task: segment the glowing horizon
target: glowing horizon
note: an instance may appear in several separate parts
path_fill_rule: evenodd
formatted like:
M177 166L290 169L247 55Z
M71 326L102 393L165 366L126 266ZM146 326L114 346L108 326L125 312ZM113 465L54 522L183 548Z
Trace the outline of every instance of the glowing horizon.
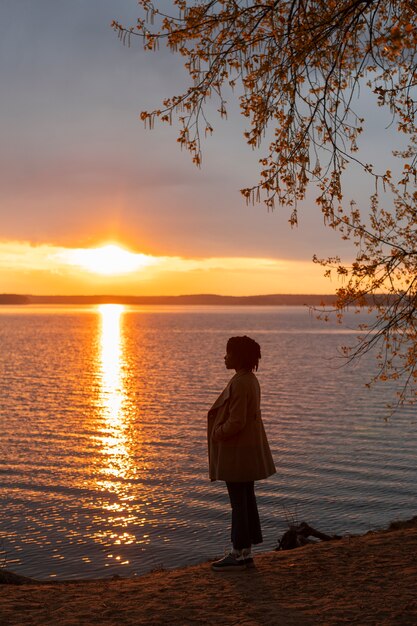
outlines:
M33 245L26 241L0 242L0 269L1 275L0 292L5 293L40 295L96 295L100 293L115 295L174 295L210 293L239 296L278 293L294 294L299 293L321 294L333 291L335 287L323 274L323 268L310 262L276 258L241 256L218 256L195 258L180 256L159 256L129 251L121 244L115 242L89 248L73 248L47 244Z

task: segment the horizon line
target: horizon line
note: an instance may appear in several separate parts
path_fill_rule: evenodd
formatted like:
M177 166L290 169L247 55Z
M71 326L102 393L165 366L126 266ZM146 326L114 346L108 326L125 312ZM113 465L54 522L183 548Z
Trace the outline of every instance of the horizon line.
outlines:
M337 294L331 293L298 292L294 293L285 292L246 294L233 295L231 294L223 294L204 292L194 293L172 294L117 294L105 293L83 294L76 293L74 294L50 293L36 294L31 293L1 292L0 297L13 297L44 298L48 297L65 298L92 298L96 297L117 298L177 298L200 297L229 298L249 298L272 297L298 297L302 296L321 297L335 297Z

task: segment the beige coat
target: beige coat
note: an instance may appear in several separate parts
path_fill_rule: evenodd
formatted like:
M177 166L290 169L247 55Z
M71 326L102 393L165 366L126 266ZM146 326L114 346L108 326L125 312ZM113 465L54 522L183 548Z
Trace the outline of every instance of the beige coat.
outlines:
M210 479L234 482L254 481L264 479L276 472L261 417L260 404L260 389L258 381L254 373L246 370L241 370L235 374L219 397L208 412L208 439L209 471Z

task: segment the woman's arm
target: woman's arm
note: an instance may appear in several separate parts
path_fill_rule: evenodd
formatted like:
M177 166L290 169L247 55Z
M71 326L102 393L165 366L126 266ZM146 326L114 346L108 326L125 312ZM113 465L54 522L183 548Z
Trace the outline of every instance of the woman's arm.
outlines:
M242 430L245 426L247 417L248 397L248 388L242 379L233 382L231 389L231 395L229 401L229 414L227 420L215 428L213 435L213 441L222 441L232 437Z

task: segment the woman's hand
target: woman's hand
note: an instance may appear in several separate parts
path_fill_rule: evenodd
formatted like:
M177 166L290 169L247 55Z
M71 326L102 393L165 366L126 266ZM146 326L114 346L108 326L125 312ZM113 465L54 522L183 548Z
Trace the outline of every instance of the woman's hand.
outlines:
M221 429L221 425L219 425L213 430L212 435L212 440L217 443L218 442L222 441L224 438L222 435Z

